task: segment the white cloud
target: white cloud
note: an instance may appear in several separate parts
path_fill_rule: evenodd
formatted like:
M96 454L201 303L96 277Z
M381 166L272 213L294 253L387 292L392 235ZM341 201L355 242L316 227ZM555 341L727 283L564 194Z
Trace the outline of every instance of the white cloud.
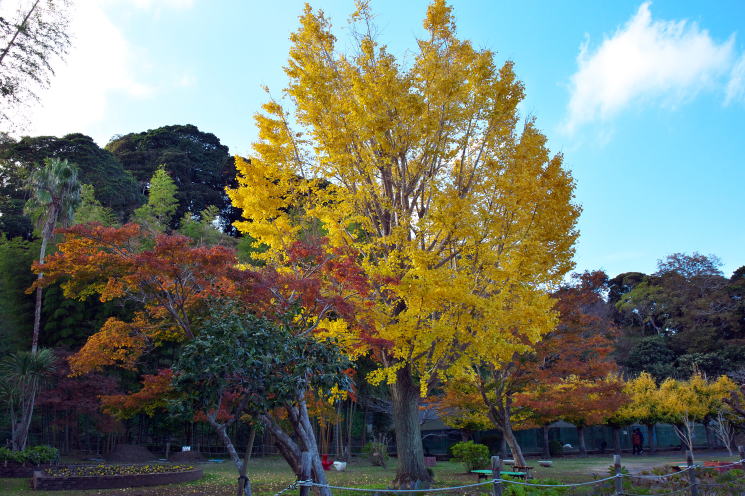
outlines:
M105 117L108 99L115 94L145 99L154 93L154 88L136 77L136 61L133 47L109 18L96 0L77 0L73 7L71 30L73 40L71 49L65 63L60 65L49 90L43 94L41 103L34 115L30 128L31 134L48 134L59 135L76 131L85 131Z
M725 104L727 105L738 100L745 101L745 54L743 54L734 65L731 74L726 90L726 95Z
M570 133L583 124L599 120L607 120L633 104L653 102L666 107L673 107L693 97L703 90L722 86L723 78L729 75L735 58L734 35L720 44L712 39L707 30L699 28L696 22L653 20L650 10L650 2L641 5L635 15L624 25L592 51L587 40L582 44L578 58L578 70L571 78L571 94L564 127ZM744 91L742 82L739 87L733 87L732 92ZM739 74L745 73L745 62L743 66Z
M106 141L110 136L97 136L94 130L97 124L105 120L111 98L127 98L144 99L153 97L158 92L158 86L142 79L137 70L148 65L146 47L138 47L131 43L107 13L106 3L122 3L125 0L113 0L106 2L99 0L73 0L70 31L72 36L72 46L65 62L57 65L55 76L49 89L41 93L41 100L32 113L30 125L27 130L32 135L61 135L78 131L90 134L98 141ZM193 6L194 0L126 0L126 5L149 11L148 15L158 15L159 8L173 8L184 9ZM177 87L194 84L195 80L186 75L172 85Z

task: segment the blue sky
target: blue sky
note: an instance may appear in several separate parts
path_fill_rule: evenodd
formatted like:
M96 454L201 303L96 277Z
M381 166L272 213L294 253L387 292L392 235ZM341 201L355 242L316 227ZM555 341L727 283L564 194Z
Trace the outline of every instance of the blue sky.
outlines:
M604 268L611 276L626 271L653 272L657 260L673 252L698 252L720 256L726 275L745 263L745 46L745 1L635 1L453 1L460 36L496 52L498 61L515 60L517 73L525 83L527 97L521 108L523 115L533 115L549 139L551 150L562 152L577 181L576 200L583 206L576 260L578 270ZM266 98L260 85L267 85L278 95L286 80L282 68L303 2L291 0L275 2L246 0L76 0L74 18L75 46L31 120L29 134L87 133L103 145L111 136L177 123L191 123L218 136L234 154L248 155L255 135L252 117ZM411 58L427 3L423 0L373 0L380 40L399 56ZM353 9L352 0L311 1L333 20L341 48L348 40L345 21Z

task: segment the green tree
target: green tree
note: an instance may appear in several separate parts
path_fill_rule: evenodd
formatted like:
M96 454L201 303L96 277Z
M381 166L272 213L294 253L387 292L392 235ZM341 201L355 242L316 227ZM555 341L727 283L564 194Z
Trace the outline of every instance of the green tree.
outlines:
M148 186L148 198L147 203L135 210L132 220L156 232L165 232L170 229L171 224L178 207L178 203L176 196L178 191L176 185L164 166L160 166L151 177Z
M290 441L285 448L293 451L286 458L298 465L303 451L315 453L314 460L319 462L312 468L317 481L324 483L323 469L320 465L315 438L309 419L306 394L311 392L325 399L337 388L346 389L348 380L343 371L350 365L333 343L322 342L310 335L297 335L267 320L255 317L235 307L216 305L197 337L185 345L174 367L176 389L184 394L180 403L193 411L204 412L206 419L215 429L240 474L238 494L250 495L250 483L246 475L248 456L242 462L230 437L229 427L244 414L264 419L275 436L282 436ZM266 416L273 408L285 408L295 436L294 441ZM296 473L300 474L300 466L292 466ZM327 489L320 494L330 494Z
M39 252L39 241L28 241L19 237L8 239L0 233L0 336L0 356L23 349L28 349L33 328L34 308L34 300L32 296L25 294L25 290L33 283L35 276L31 271L30 267Z
M111 208L104 207L101 203L95 196L95 190L93 186L88 184L81 185L80 200L80 204L74 212L74 224L82 223L97 222L106 226L111 226L116 224L116 217Z
M0 194L0 227L9 237L22 236L28 239L32 238L32 223L23 213L23 205L29 194L24 188L26 179L46 158L66 159L78 166L80 182L94 187L95 197L105 207L112 209L119 221L127 219L135 208L143 204L146 198L140 191L138 183L113 154L101 148L88 136L77 133L58 138L53 136L25 137L17 141L8 141L0 144ZM10 220L5 221L10 214Z
M32 352L20 351L4 357L0 362L0 382L2 386L2 393L1 397L5 399L11 422L11 437L13 450L21 450L25 449L37 391L42 380L54 371L55 357L50 349L40 349Z
M719 269L721 262L713 255L675 253L658 262L658 270L650 275L635 273L622 274L612 280L609 302L614 307L614 319L623 333L617 344L617 358L629 373L636 374L646 370L659 380L669 376L684 378L699 370L710 376L718 376L745 366L745 347L742 343L745 338L745 321L742 317L743 284L737 282L737 278L727 279Z
M218 208L214 206L210 206L205 209L197 216L190 212L185 213L180 222L178 232L194 240L199 244L206 245L236 245L236 239L229 236L220 230L218 224L220 214Z
M63 226L67 225L72 221L75 210L80 200L80 186L77 167L66 160L53 159L44 160L44 166L35 170L29 178L28 186L31 191L31 196L26 205L26 209L35 220L41 239L41 245L39 255L39 263L43 265L48 244L52 238L54 229L59 225ZM40 285L36 289L36 298L31 351L35 353L37 349L41 322L42 298L42 289ZM44 274L38 273L38 279L42 278Z
M212 204L220 210L223 231L231 229L231 222L239 218L238 211L232 207L225 193L225 187L234 183L236 174L233 157L229 154L228 149L214 134L204 132L192 125L172 125L137 133L133 133L115 138L104 147L116 156L128 171L132 173L139 183L142 191L146 190L147 183L158 168L163 165L178 187L177 199L178 207L170 227L175 228L177 223L187 211L197 215Z

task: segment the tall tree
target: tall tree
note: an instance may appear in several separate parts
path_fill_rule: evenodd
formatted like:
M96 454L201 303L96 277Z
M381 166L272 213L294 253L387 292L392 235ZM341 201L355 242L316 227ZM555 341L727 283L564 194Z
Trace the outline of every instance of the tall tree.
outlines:
M26 209L36 221L36 225L41 237L41 245L39 255L39 264L44 263L48 243L52 238L54 229L59 225L63 226L71 222L76 208L80 200L80 186L77 166L66 161L52 158L44 160L44 165L33 172L29 178L28 186L31 191L31 196L26 205ZM35 353L37 349L41 324L42 298L42 286L36 286L36 299L31 351ZM44 274L38 273L38 279L42 278Z
M660 380L668 376L689 377L696 369L715 377L743 366L745 328L740 314L742 306L738 293L738 285L723 275L719 269L721 262L713 255L675 253L658 262L658 270L654 274L631 277L626 273L612 280L610 299L616 310L616 319L623 332L618 344L618 359L630 374L648 371Z
M517 350L524 351L555 325L551 299L544 288L557 284L570 267L578 209L572 202L573 182L559 155L551 155L532 118L521 127L517 107L524 93L509 61L500 68L494 64L492 51L476 49L456 36L452 9L442 0L434 0L423 21L426 34L410 67L404 68L373 36L372 15L364 1L352 18L361 28L353 54L338 54L328 18L306 6L297 31L291 35L287 90L292 116L277 101L270 101L256 118L259 138L250 163L237 157L239 187L228 192L247 220L234 225L268 247L261 257L281 265L288 248L313 225L327 233L331 247L352 248L374 287L369 327L359 329L358 341L370 347L381 367L371 379L390 383L398 454L397 486L431 481L423 459L418 407L419 397L444 377L442 372L482 361L499 364Z
M618 368L611 356L617 331L610 317L609 310L604 298L608 287L608 276L602 271L589 272L574 274L571 282L561 286L554 294L559 317L557 328L536 345L535 350L523 373L527 384L532 385L516 397L515 406L530 408L539 418L556 420L561 419L574 423L578 431L580 454L585 457L587 453L584 437L584 427L601 423L616 410L624 400L622 392L623 382L617 378Z
M49 86L50 78L54 73L54 64L66 54L70 44L68 32L68 0L31 0L20 3L13 18L0 17L0 94L2 101L0 108L0 121L5 125L18 126L20 122L10 122L12 110L37 98L37 91Z
M28 197L28 193L23 187L29 174L42 164L45 158L66 159L78 166L80 183L93 185L96 199L106 208L111 208L119 221L126 220L135 208L141 205L145 200L134 177L126 170L114 155L98 146L89 136L76 133L59 138L51 136L24 137L17 141L10 141L0 144L0 191L8 195L6 200L0 196L0 227L11 237L18 236L31 237L32 224L22 213L23 204ZM8 225L4 220L10 215Z
M213 205L220 209L223 230L230 229L230 223L238 217L225 193L225 187L233 184L235 180L234 158L228 153L228 148L213 134L204 132L192 125L172 125L137 133L133 133L114 138L105 148L115 155L129 172L130 170L139 183L142 193L146 191L148 181L162 164L174 181L178 190L178 208L170 227L174 229L187 210L198 216L207 207Z

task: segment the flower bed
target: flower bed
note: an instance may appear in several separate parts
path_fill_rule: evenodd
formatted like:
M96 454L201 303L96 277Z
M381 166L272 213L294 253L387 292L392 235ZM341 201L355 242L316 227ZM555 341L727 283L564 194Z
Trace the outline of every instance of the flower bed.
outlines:
M54 490L93 489L107 489L159 485L184 482L196 480L202 477L202 470L186 465L151 464L135 465L101 465L59 466L40 471L34 472L32 483L33 489Z

